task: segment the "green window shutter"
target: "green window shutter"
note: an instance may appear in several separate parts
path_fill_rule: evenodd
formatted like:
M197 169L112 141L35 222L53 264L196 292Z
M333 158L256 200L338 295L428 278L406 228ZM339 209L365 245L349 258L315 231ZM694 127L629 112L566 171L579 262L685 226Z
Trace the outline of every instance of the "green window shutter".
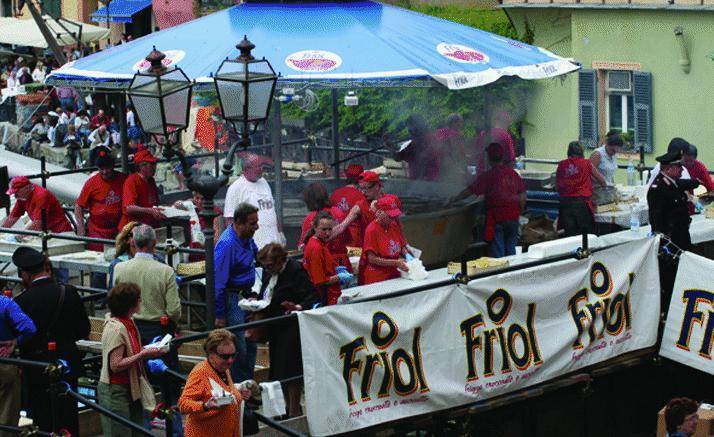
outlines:
M651 73L645 72L633 71L633 78L634 127L634 145L638 150L643 145L646 152L653 152L652 127L652 77Z
M61 17L61 0L42 0L41 4L42 6L43 13L46 13L51 16L55 18Z
M580 70L578 75L579 79L578 87L579 91L579 122L580 126L579 133L580 140L583 146L589 148L595 148L598 144L598 125L597 102L597 73L593 70Z

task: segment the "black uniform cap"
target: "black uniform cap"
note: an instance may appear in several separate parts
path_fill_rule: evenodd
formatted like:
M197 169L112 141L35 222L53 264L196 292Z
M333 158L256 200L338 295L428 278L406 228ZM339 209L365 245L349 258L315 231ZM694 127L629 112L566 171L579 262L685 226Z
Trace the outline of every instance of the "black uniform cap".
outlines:
M656 157L656 159L659 163L664 165L681 164L682 154L681 149L676 151L670 151L660 156Z
M12 262L20 269L31 269L39 267L45 263L45 256L40 252L30 247L22 246L15 250L12 257Z

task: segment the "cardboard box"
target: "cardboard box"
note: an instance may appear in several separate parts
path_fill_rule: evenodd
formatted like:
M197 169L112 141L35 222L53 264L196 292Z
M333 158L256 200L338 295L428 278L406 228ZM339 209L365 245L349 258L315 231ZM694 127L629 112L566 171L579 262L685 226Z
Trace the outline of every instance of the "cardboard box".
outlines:
M700 408L697 413L698 415L698 422L696 430L692 437L709 437L714 435L714 409ZM664 413L665 408L664 407L658 412L657 431L657 437L665 437L667 434Z

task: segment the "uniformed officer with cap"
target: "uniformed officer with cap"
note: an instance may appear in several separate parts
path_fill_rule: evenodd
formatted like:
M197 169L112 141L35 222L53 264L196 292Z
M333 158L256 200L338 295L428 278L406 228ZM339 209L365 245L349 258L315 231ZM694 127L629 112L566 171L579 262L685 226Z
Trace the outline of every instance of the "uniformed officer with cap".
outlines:
M687 191L693 190L699 185L699 181L681 179L682 171L682 153L679 149L667 153L656 158L661 167L661 171L654 180L648 191L647 197L649 209L649 219L653 232L658 232L667 235L673 243L683 250L689 250L691 245L689 230L691 219L689 215Z
M69 374L62 378L76 391L78 374L81 369L81 356L76 346L76 341L88 337L90 330L90 323L81 300L75 288L70 285L59 285L51 278L51 266L44 255L33 248L22 246L15 250L12 257L13 263L17 266L25 291L15 298L16 303L35 323L37 332L35 336L20 346L20 354L22 358L41 361L47 361L55 357L66 360L70 368ZM48 393L49 381L42 368L24 368L25 381L27 385L30 414L34 422L43 431L56 432L63 428L69 431L74 435L78 435L77 403L71 397L60 397L53 401ZM56 346L55 352L48 352L48 345L52 341ZM52 424L55 416L57 422Z
M652 231L666 235L680 250L689 250L691 246L691 240L689 230L691 219L689 213L687 192L696 188L699 184L698 180L688 179L681 179L682 171L682 150L671 150L655 159L660 163L661 171L654 179L648 191L647 196L649 211L649 219ZM662 301L662 310L667 311L669 305L679 260L670 256L664 255L659 259L661 288L663 292ZM665 246L668 242L662 240L661 245Z

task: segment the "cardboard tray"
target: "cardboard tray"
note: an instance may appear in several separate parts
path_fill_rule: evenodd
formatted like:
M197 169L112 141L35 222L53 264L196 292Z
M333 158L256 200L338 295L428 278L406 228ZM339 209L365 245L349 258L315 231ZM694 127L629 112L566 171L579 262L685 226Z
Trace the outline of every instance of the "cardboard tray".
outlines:
M476 266L476 260L471 260L467 262L467 275L471 276L477 274L491 271L500 269L505 267L509 265L508 260L498 260L494 259L492 262L494 261L498 263L487 267L482 267L480 268ZM452 275L457 273L461 273L461 262L452 261L448 263L447 268L447 274Z

